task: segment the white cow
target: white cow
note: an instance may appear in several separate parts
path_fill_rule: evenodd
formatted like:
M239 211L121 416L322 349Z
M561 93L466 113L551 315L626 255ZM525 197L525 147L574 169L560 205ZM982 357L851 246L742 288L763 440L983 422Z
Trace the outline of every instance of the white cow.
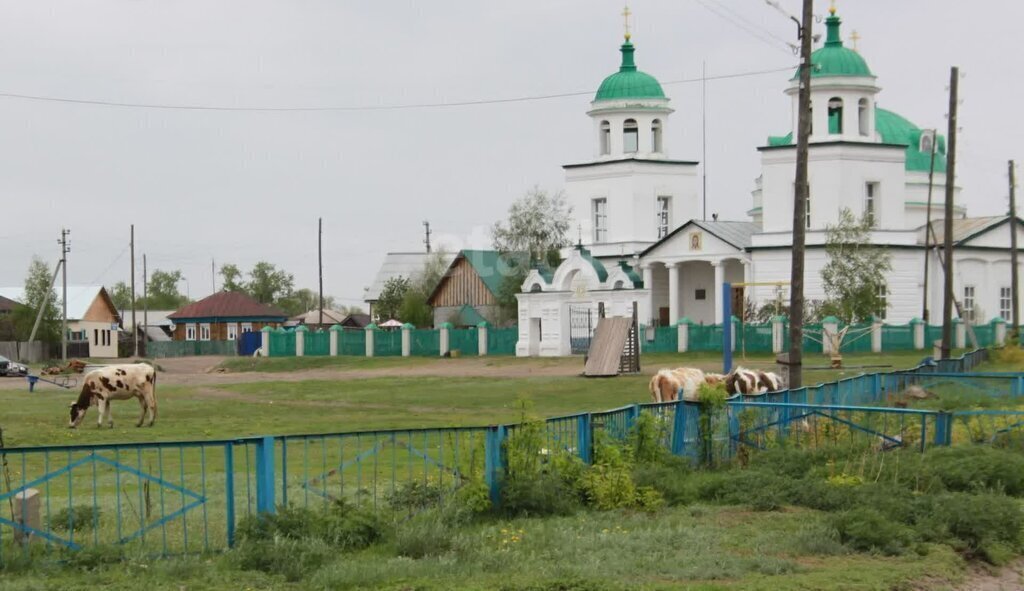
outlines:
M148 411L150 415L149 427L154 425L157 412L157 405L155 393L156 371L151 365L139 364L113 365L91 371L85 376L79 399L71 404L69 428L76 428L84 419L88 408L95 402L99 408L98 426L102 427L105 416L110 428L114 427L110 411L110 401L138 398L142 413L136 426L141 427Z

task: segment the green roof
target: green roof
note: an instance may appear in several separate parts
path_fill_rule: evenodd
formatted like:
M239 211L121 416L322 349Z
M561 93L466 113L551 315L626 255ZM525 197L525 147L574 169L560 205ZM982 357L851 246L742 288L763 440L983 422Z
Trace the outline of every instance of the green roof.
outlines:
M931 160L930 152L924 152L920 150L921 129L905 118L893 112L875 107L875 127L883 142L887 144L906 145L906 160L905 169L909 171L928 172L930 168ZM935 172L946 173L946 149L944 136L938 134L937 139L938 144L935 159ZM793 145L793 132L783 136L769 136L767 144L771 147Z
M652 76L644 72L637 70L634 59L635 48L628 38L620 48L622 55L622 61L619 71L607 77L600 86L593 101L631 99L664 99L665 95L659 82Z
M633 287L642 289L644 286L642 278L628 262L623 260L624 261L619 261L620 268L626 273L633 285Z
M525 254L513 253L504 255L497 251L491 250L462 250L459 255L467 260L490 292L496 296L500 293L500 288L508 270L519 263L519 259L525 258ZM454 267L455 261L451 263Z
M840 34L841 19L833 13L826 20L827 35L825 45L812 53L811 59L813 66L811 73L811 77L850 76L873 76L865 60L857 51L844 47ZM799 79L799 68L792 78Z
M457 326L463 326L476 327L482 322L486 323L486 319L473 307L465 303L451 319L451 323Z
M589 250L581 246L576 246L577 249L583 258L589 262L594 269L600 281L602 282L607 281L608 273L603 264L592 256Z

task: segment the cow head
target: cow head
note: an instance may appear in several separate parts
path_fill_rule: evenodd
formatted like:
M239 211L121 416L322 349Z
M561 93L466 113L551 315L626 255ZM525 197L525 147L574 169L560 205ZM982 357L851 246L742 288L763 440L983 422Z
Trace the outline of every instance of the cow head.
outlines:
M74 429L83 421L86 415L86 411L88 410L88 404L83 406L77 401L70 404L70 419L68 427Z

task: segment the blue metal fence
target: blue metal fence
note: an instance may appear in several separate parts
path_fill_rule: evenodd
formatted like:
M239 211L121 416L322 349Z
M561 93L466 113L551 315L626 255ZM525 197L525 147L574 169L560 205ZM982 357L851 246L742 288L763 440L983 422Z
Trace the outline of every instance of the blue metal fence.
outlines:
M8 448L0 452L11 474L11 485L0 497L0 562L33 546L14 540L28 534L44 542L45 553L118 543L161 555L203 552L231 547L237 522L246 515L272 512L280 505L310 506L340 499L377 508L395 505L396 495L411 486L423 486L441 502L468 480L486 481L495 500L505 468L503 445L522 431L520 424L484 427L395 430L183 442ZM626 440L642 414L654 415L661 445L675 454L710 463L729 461L743 448L851 446L880 450L898 447L920 449L962 441L1021 446L1024 411L965 411L953 413L872 406L913 385L931 388L970 386L992 395L1019 396L1024 392L1024 374L969 373L987 354L979 351L941 363L927 362L912 370L859 376L810 387L752 397L733 397L721 411L702 415L699 403L690 402L630 405L608 411L555 417L544 422L542 454L571 453L589 463L596 437ZM38 492L39 520L22 521L3 510Z

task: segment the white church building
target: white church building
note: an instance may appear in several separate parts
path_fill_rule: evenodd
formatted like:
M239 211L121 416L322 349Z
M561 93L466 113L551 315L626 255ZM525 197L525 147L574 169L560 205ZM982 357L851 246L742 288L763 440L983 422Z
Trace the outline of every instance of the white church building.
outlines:
M754 182L748 221L700 220L697 161L670 159L667 142L673 110L658 81L635 67L634 48L627 33L619 71L604 79L587 113L592 121L594 152L590 161L565 166L565 190L582 237L556 271L533 270L519 293L519 355L568 355L571 309L595 309L602 302L608 315L627 315L636 301L641 324L670 326L685 318L695 323L719 324L723 321L722 283L787 283L790 278L796 148L792 133L771 138L760 148L761 174ZM872 243L891 253L892 267L885 290L886 309L879 314L889 323L904 324L922 315L925 260L925 233L933 143L932 226L941 245L946 184L945 138L921 129L902 116L878 106L880 90L877 78L859 52L844 45L840 30L841 21L833 9L827 19L825 44L814 51L811 89L812 123L809 153L809 197L806 221L805 299L825 300L821 277L828 226L837 224L842 208L873 220ZM1006 216L969 218L959 186L955 188L954 286L969 321L984 324L997 317L1010 320L1010 231L1024 244L1023 224ZM942 271L936 249L927 256L930 277L927 297L932 325L942 313ZM777 286L735 287L733 310L748 298L758 307L779 297ZM790 128L797 129L798 78L794 73L783 91L791 97Z

